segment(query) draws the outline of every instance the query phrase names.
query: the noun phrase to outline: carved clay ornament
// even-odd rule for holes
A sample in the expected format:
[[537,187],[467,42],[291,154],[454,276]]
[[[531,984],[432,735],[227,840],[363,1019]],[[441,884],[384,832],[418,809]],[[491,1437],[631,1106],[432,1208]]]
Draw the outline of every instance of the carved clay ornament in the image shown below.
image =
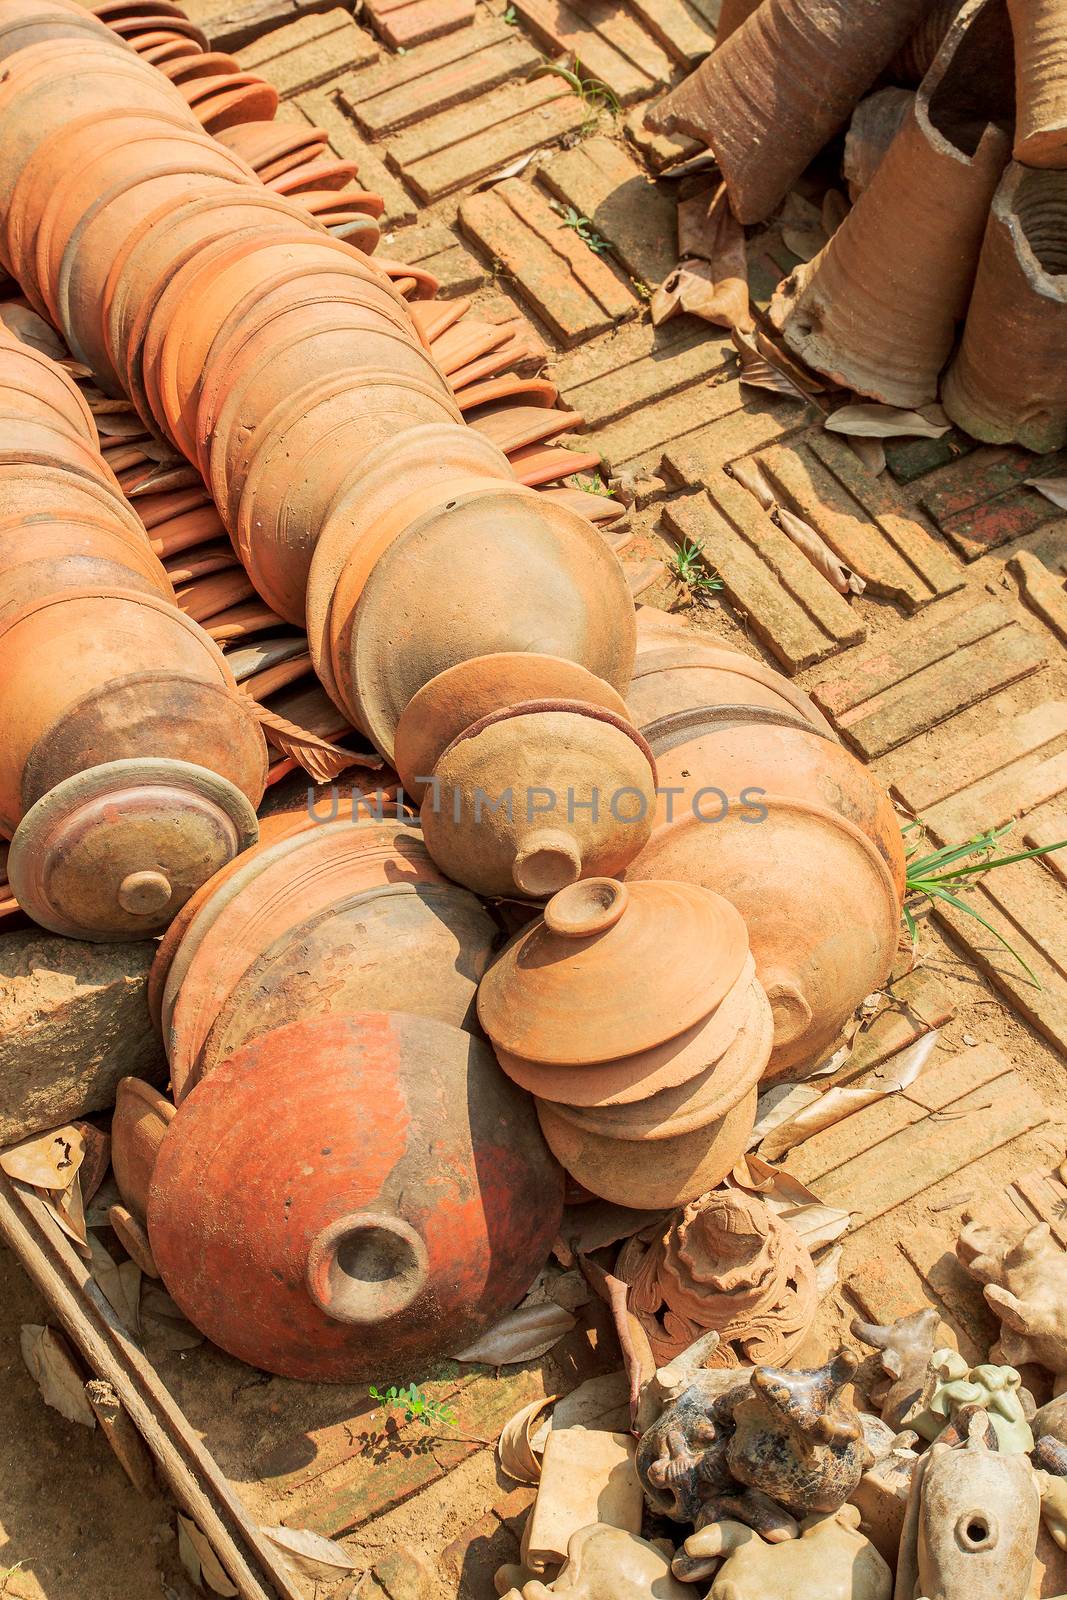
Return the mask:
[[941,1438],[946,1425],[959,1422],[962,1410],[972,1408],[987,1413],[995,1435],[996,1446],[1000,1451],[1028,1453],[1034,1448],[1034,1437],[1026,1417],[1021,1397],[1021,1376],[1013,1367],[984,1364],[970,1369],[966,1360],[953,1349],[941,1349],[933,1353],[924,1390],[903,1421],[929,1442]]
[[905,1416],[922,1393],[934,1347],[940,1320],[937,1311],[929,1307],[904,1317],[887,1326],[881,1326],[854,1319],[851,1325],[852,1334],[866,1344],[874,1346],[879,1354],[865,1362],[872,1375],[866,1386],[870,1399],[878,1408],[884,1422],[895,1431],[901,1428]]
[[833,1515],[808,1518],[802,1525],[798,1540],[770,1545],[748,1528],[734,1522],[721,1522],[698,1531],[685,1542],[684,1553],[674,1559],[673,1573],[689,1582],[701,1581],[719,1569],[706,1600],[817,1600],[892,1600],[892,1571],[871,1542],[858,1531],[860,1516],[855,1506],[846,1505]]
[[727,1465],[737,1480],[764,1493],[795,1516],[834,1512],[855,1490],[863,1471],[873,1462],[858,1411],[840,1397],[842,1391],[851,1381],[860,1362],[852,1353],[842,1349],[823,1367],[802,1372],[758,1367],[752,1375],[748,1396],[734,1407],[735,1434],[727,1449]]
[[817,1307],[816,1275],[808,1250],[791,1226],[771,1211],[759,1196],[728,1187],[702,1196],[690,1203],[649,1246],[636,1236],[625,1245],[616,1264],[616,1275],[630,1284],[629,1307],[645,1328],[656,1361],[665,1364],[683,1352],[704,1332],[715,1329],[721,1337],[708,1365],[726,1367],[754,1363],[784,1367],[805,1340]]
[[[1037,1476],[1024,1455],[989,1452],[974,1433],[964,1447],[956,1449],[937,1443],[917,1463],[899,1551],[894,1600],[1025,1600],[1030,1587],[1039,1528],[1040,1496]],[[982,1425],[981,1413],[975,1413],[972,1425]]]
[[985,1300],[1001,1320],[1001,1338],[990,1352],[991,1360],[1015,1367],[1030,1362],[1041,1364],[1056,1376],[1056,1393],[1067,1387],[1067,1254],[1052,1237],[1049,1223],[1039,1223],[1017,1238],[974,1223],[963,1230],[957,1244],[957,1255],[972,1276],[982,1283]]
[[669,1559],[658,1547],[631,1533],[603,1524],[592,1524],[574,1533],[568,1543],[566,1561],[558,1575],[549,1585],[535,1579],[506,1592],[503,1600],[547,1600],[550,1596],[566,1594],[572,1600],[692,1600],[691,1594],[671,1574]]

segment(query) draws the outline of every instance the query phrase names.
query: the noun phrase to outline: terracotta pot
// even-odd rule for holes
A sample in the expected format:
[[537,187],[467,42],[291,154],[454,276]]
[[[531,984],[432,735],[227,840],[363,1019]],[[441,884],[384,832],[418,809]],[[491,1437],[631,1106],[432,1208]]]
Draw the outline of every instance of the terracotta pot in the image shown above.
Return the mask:
[[544,1063],[517,1056],[495,1044],[494,1048],[501,1066],[512,1080],[539,1098],[566,1105],[584,1107],[624,1106],[655,1098],[678,1088],[687,1093],[689,1086],[705,1079],[734,1043],[746,1020],[755,1015],[765,999],[755,977],[755,964],[750,954],[746,957],[738,977],[714,1011],[684,1031],[658,1045],[599,1063],[581,1065]]
[[448,422],[408,427],[379,443],[351,473],[325,512],[309,570],[305,600],[305,622],[312,659],[319,677],[336,704],[352,717],[334,676],[330,621],[343,576],[345,586],[336,606],[338,617],[354,605],[378,554],[405,524],[405,509],[429,496],[431,506],[449,498],[445,486],[473,476],[510,485],[515,483],[506,457],[479,435]]
[[471,658],[443,672],[418,691],[402,715],[395,739],[395,765],[407,792],[420,801],[441,753],[469,726],[511,705],[543,698],[580,701],[605,709],[620,718],[628,718],[627,705],[615,689],[575,662],[535,653],[504,652]]
[[[400,822],[347,821],[324,824],[284,836],[222,879],[215,895],[206,897],[170,964],[162,996],[161,1015],[176,1102],[180,1103],[196,1074],[201,1050],[218,1013],[242,975],[292,924],[355,896],[392,885],[443,885],[444,880],[431,860],[417,825]],[[427,974],[427,1004],[436,990],[437,1013],[458,1026],[467,1013],[476,981],[454,967]]]
[[656,767],[643,740],[626,720],[603,708],[572,700],[543,700],[506,707],[467,727],[440,755],[420,811],[428,848],[443,872],[482,895],[542,899],[579,878],[617,873],[638,854],[649,835],[655,800]]
[[1010,151],[1010,136],[994,124],[976,127],[968,100],[968,34],[975,27],[985,36],[1000,0],[969,0],[953,24],[901,127],[871,181],[824,249],[812,260],[797,267],[775,295],[771,315],[789,347],[811,367],[843,386],[893,406],[913,408],[933,401],[969,299],[991,200]]
[[63,38],[78,39],[84,35],[96,40],[111,40],[110,32],[84,11],[78,15],[74,10],[37,6],[20,16],[6,9],[0,25],[0,59],[7,59],[23,49],[40,42]]
[[1031,167],[1064,169],[1067,165],[1067,11],[1062,0],[1007,0],[1013,32],[1018,107],[1013,155],[1016,161]]
[[771,215],[804,169],[848,118],[849,113],[909,35],[925,8],[922,0],[792,0],[767,0],[646,118],[649,125],[661,132],[680,132],[699,139],[712,149],[727,186],[732,212],[745,225],[763,221]]
[[648,607],[638,610],[637,626],[638,644],[632,680],[627,695],[628,712],[637,726],[645,726],[667,715],[708,706],[760,706],[800,716],[821,732],[835,738],[832,728],[807,695],[786,678],[763,663],[715,640],[684,630],[665,631],[647,620]]
[[172,1124],[155,1170],[148,1210],[152,1247],[167,1287],[185,1314],[222,1348],[253,1365],[291,1377],[322,1381],[378,1380],[398,1364],[414,1372],[467,1345],[520,1298],[546,1256],[562,1215],[562,1176],[544,1148],[528,1101],[501,1076],[484,1044],[438,1021],[399,1014],[365,1013],[293,1023],[253,1042],[196,1088]]
[[[124,537],[108,537],[106,529],[81,529],[80,536],[66,527],[54,528],[50,539],[38,530],[18,529],[14,539],[0,527],[0,617],[6,617],[66,590],[83,590],[88,587],[121,587],[140,593],[159,595],[173,603],[175,596],[166,573],[157,561],[154,572],[149,568],[154,559],[147,549],[139,560]],[[26,531],[34,532],[33,550],[27,549]]]
[[291,906],[292,924],[266,945],[237,981],[216,1016],[196,1062],[193,1082],[200,1080],[249,1041],[294,1017],[342,1013],[372,1007],[388,1010],[402,1004],[411,1014],[434,1017],[472,1031],[476,990],[499,930],[472,894],[448,884],[392,884],[352,895],[343,895],[311,916]]
[[798,722],[767,713],[725,710],[717,720],[712,712],[668,719],[645,730],[657,761],[661,800],[650,842],[627,870],[626,879],[673,878],[710,887],[734,904],[748,927],[757,972],[775,1014],[775,1042],[769,1077],[797,1067],[815,1067],[861,999],[885,983],[897,948],[904,873],[903,845],[892,807],[864,767],[840,747]]
[[577,1128],[560,1118],[548,1102],[536,1101],[538,1116],[548,1147],[572,1177],[600,1198],[629,1207],[652,1210],[678,1207],[717,1186],[742,1156],[754,1125],[757,1095],[755,1085],[725,1115],[689,1133],[672,1138],[641,1142],[611,1138]]
[[[3,724],[10,732],[0,751],[0,827],[10,835],[25,810],[42,798],[51,786],[98,762],[166,754],[184,762],[213,766],[223,779],[241,785],[253,803],[259,801],[266,772],[262,736],[246,702],[240,700],[220,652],[196,625],[160,596],[123,591],[67,591],[26,608],[0,624],[0,702]],[[58,635],[64,640],[62,653],[54,648]]]
[[[345,702],[380,751],[391,760],[398,719],[414,694],[440,672],[472,656],[523,649],[576,661],[617,689],[624,691],[633,665],[635,628],[628,586],[617,558],[589,522],[561,507],[547,505],[536,492],[490,492],[466,495],[407,527],[380,556],[360,594],[353,621],[332,612],[331,633],[351,639],[350,653],[340,659],[334,649],[333,674]],[[434,573],[432,585],[413,582],[413,573]]]
[[32,475],[27,473],[23,464],[10,461],[0,465],[0,503],[3,507],[5,521],[20,521],[38,516],[44,503],[55,518],[106,522],[108,526],[125,528],[134,544],[147,543],[144,526],[116,482],[108,475],[101,477],[74,474],[59,466],[34,465]]
[[[80,390],[64,369],[38,351],[13,339],[9,342],[5,337],[0,342],[0,393],[16,393],[47,403],[72,429],[92,444],[97,444],[97,431],[92,413]],[[4,515],[9,515],[5,502]]]
[[1067,173],[1035,170],[1010,164],[993,202],[961,345],[946,375],[941,399],[951,420],[978,439],[999,443],[1015,442],[1039,454],[1061,448],[1067,441],[1067,258],[1064,223],[1067,214]]
[[70,937],[105,941],[147,937],[162,928],[190,894],[227,859],[245,849],[256,838],[256,819],[251,805],[235,786],[206,768],[182,761],[157,759],[113,761],[84,769],[54,787],[26,812],[12,838],[9,859],[10,883],[21,907],[42,926]]
[[[746,929],[737,911],[720,897],[690,884],[648,881],[628,886],[605,877],[574,884],[554,895],[541,917],[519,932],[482,980],[478,1003],[479,1019],[497,1049],[538,1063],[566,1065],[571,1072],[658,1046],[704,1020],[723,1000],[741,974],[747,954]],[[627,1006],[617,1004],[624,987]]]
[[135,1077],[123,1077],[118,1083],[111,1129],[111,1159],[116,1183],[125,1206],[132,1215],[143,1222],[146,1215],[150,1182],[161,1145],[176,1111],[174,1104],[149,1084]]
[[97,446],[78,435],[54,412],[51,421],[44,416],[33,417],[18,407],[18,396],[13,396],[5,402],[0,397],[0,466],[16,466],[53,469],[107,486],[117,493],[121,492],[117,480],[102,457]]

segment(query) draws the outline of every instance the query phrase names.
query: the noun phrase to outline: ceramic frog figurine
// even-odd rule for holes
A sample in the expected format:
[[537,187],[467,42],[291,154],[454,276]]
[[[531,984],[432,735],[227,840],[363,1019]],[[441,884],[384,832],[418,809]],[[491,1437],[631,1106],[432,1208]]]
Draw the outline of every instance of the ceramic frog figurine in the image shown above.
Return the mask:
[[718,1569],[706,1600],[892,1600],[893,1574],[873,1544],[857,1530],[861,1515],[856,1507],[847,1504],[834,1514],[808,1518],[802,1523],[798,1540],[769,1545],[750,1529],[733,1522],[720,1522],[699,1531],[685,1541],[684,1552],[675,1558],[673,1572],[691,1582],[702,1581]]
[[1029,1453],[1034,1447],[1034,1437],[1025,1414],[1021,1397],[1021,1376],[1014,1368],[987,1364],[970,1368],[964,1358],[951,1349],[940,1349],[932,1355],[928,1381],[919,1400],[904,1419],[904,1425],[912,1428],[928,1441],[936,1440],[947,1424],[955,1421],[965,1407],[976,1408],[986,1413],[996,1435],[997,1447],[1000,1451]]

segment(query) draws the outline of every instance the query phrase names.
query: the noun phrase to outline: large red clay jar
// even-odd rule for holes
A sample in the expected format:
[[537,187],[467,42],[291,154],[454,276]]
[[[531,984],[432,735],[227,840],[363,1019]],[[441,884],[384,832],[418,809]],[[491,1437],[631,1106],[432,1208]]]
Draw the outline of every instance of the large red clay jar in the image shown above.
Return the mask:
[[167,1288],[188,1318],[225,1351],[259,1368],[301,1380],[382,1382],[400,1370],[418,1377],[435,1361],[461,1350],[522,1297],[547,1255],[562,1218],[563,1175],[545,1148],[530,1100],[501,1074],[486,1045],[448,1024],[398,1013],[364,1013],[294,1022],[252,1042],[195,1088],[170,1126],[151,1180],[148,1219],[152,1248]]
[[992,443],[1016,443],[1039,454],[1057,450],[1067,443],[1067,171],[1034,170],[1012,163],[1006,171],[990,212],[962,342],[943,382],[942,401],[951,420],[978,439]]
[[[814,259],[798,266],[776,293],[771,315],[790,348],[809,365],[838,384],[892,406],[914,408],[933,401],[970,296],[990,204],[1011,149],[1007,129],[975,117],[975,55],[994,60],[1003,29],[1000,0],[969,0],[957,16],[901,127],[870,182],[828,244]],[[996,105],[996,74],[987,70],[988,114],[1002,114],[1010,128],[1010,81],[1003,84],[1005,104]]]
[[746,225],[768,219],[805,168],[849,117],[850,112],[906,39],[925,8],[926,0],[765,0],[689,78],[656,107],[646,120],[656,131],[685,133],[711,147],[725,180],[733,214]]
[[733,903],[746,921],[758,976],[775,1010],[775,1046],[767,1076],[814,1068],[860,1000],[886,982],[897,947],[905,870],[901,832],[889,800],[855,757],[795,718],[743,707],[670,716],[644,730],[657,761],[661,797],[650,842],[627,870],[626,879],[676,879],[709,887]]

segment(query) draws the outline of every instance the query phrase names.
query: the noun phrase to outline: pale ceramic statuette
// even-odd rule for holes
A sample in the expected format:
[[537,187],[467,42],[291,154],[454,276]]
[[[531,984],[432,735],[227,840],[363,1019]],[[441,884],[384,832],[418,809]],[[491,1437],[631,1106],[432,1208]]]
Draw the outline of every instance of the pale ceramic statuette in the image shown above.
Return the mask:
[[1016,1367],[1033,1361],[1055,1374],[1057,1393],[1067,1386],[1067,1254],[1053,1237],[1048,1223],[1039,1223],[1016,1238],[973,1223],[963,1230],[957,1244],[957,1255],[969,1272],[982,1283],[985,1300],[1001,1320],[1001,1337],[990,1353],[991,1360]]
[[716,1572],[707,1600],[892,1600],[892,1572],[873,1544],[858,1531],[860,1515],[856,1507],[847,1504],[834,1514],[804,1520],[797,1540],[769,1545],[749,1528],[733,1522],[720,1522],[697,1532],[685,1541],[684,1553],[675,1558],[674,1571],[689,1582],[699,1582]]
[[567,1595],[568,1600],[692,1600],[692,1594],[672,1575],[669,1557],[660,1547],[623,1530],[602,1524],[592,1524],[575,1532],[568,1541],[566,1562],[551,1584],[535,1579],[505,1592],[503,1600],[549,1600],[553,1596]]
[[895,1432],[903,1425],[903,1419],[922,1392],[930,1360],[934,1351],[940,1319],[938,1312],[929,1307],[904,1317],[885,1327],[855,1319],[851,1325],[852,1334],[864,1343],[875,1347],[878,1353],[864,1364],[873,1372],[868,1388],[871,1401],[877,1406],[884,1422]]
[[957,1422],[964,1408],[974,1408],[987,1414],[996,1437],[996,1446],[1000,1451],[1028,1453],[1034,1448],[1034,1438],[1023,1408],[1020,1375],[1014,1368],[984,1364],[971,1368],[959,1353],[947,1348],[936,1351],[931,1359],[928,1381],[922,1395],[903,1420],[927,1441],[938,1440],[947,1424]]

